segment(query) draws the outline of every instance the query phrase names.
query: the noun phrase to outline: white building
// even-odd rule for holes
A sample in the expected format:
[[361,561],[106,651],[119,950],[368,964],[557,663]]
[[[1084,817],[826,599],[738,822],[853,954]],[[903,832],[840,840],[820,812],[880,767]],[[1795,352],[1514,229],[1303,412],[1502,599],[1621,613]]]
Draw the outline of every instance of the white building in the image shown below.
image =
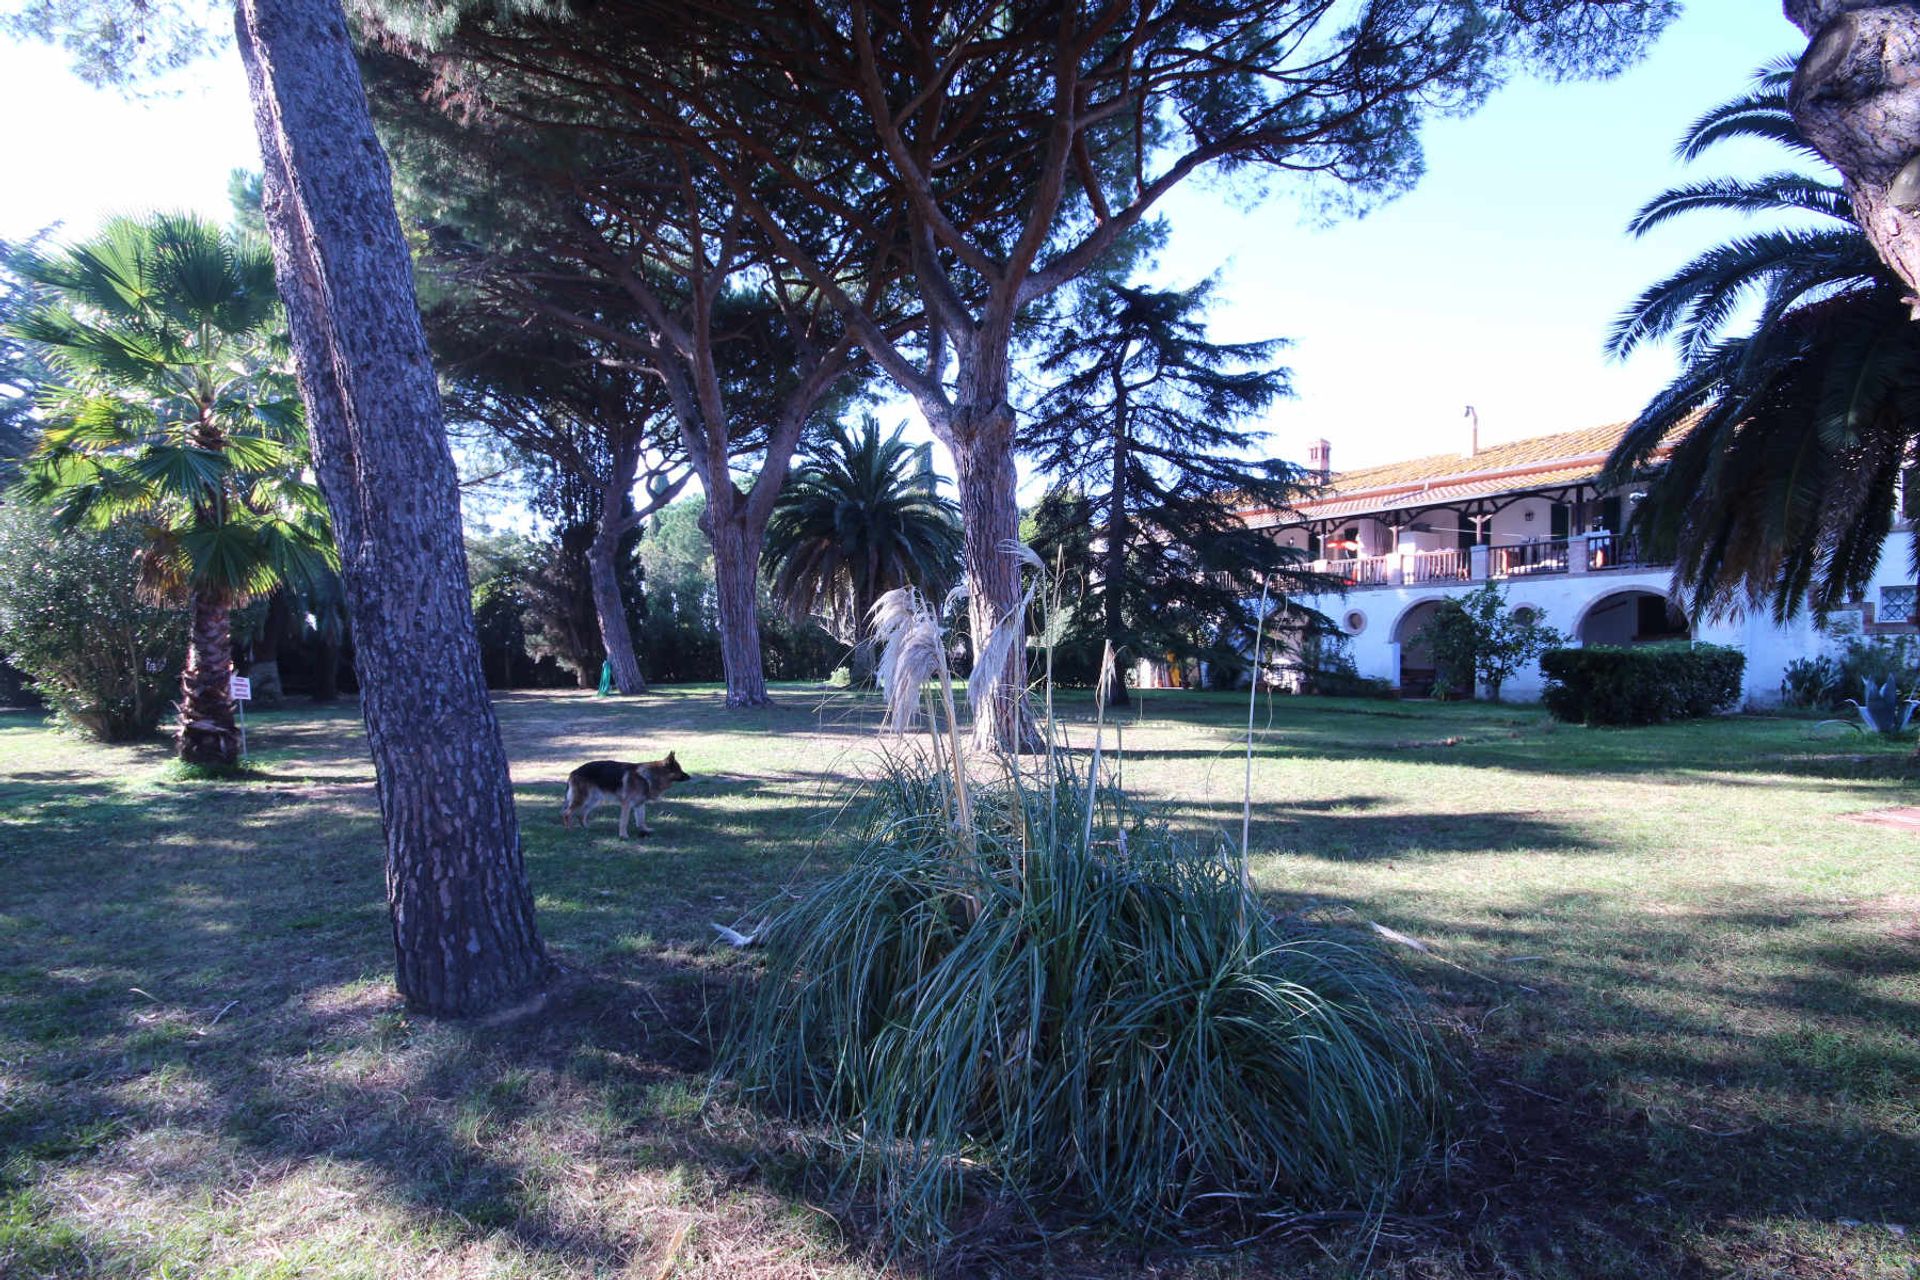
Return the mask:
[[[1757,609],[1736,620],[1689,619],[1671,596],[1671,568],[1648,561],[1622,532],[1638,492],[1599,486],[1597,477],[1628,424],[1620,423],[1481,448],[1469,432],[1460,451],[1348,472],[1331,472],[1329,442],[1314,442],[1309,461],[1324,483],[1315,498],[1288,512],[1247,510],[1242,518],[1306,553],[1314,569],[1344,579],[1346,591],[1301,601],[1334,618],[1348,638],[1359,675],[1385,679],[1409,696],[1425,695],[1434,678],[1433,662],[1417,638],[1441,600],[1462,594],[1489,580],[1503,582],[1513,609],[1534,611],[1577,643],[1627,645],[1689,638],[1744,650],[1746,693],[1750,705],[1776,704],[1785,665],[1793,658],[1828,651],[1845,635],[1914,635],[1915,585],[1907,569],[1906,521],[1890,539],[1870,591],[1823,634],[1806,617],[1782,628]],[[1502,694],[1519,700],[1537,696],[1542,679],[1536,666],[1512,679]]]

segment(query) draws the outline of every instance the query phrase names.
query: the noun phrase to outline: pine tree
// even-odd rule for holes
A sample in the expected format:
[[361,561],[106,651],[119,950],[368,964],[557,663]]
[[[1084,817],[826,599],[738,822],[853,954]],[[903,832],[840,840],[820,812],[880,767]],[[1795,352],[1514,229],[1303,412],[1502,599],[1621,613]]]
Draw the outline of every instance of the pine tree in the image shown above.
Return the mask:
[[1066,328],[1048,345],[1039,368],[1052,387],[1037,402],[1022,450],[1050,476],[1055,500],[1041,504],[1035,531],[1045,548],[1072,541],[1095,529],[1077,630],[1111,641],[1123,661],[1162,654],[1236,664],[1249,647],[1263,580],[1293,594],[1313,587],[1296,554],[1240,521],[1234,508],[1251,503],[1284,511],[1302,491],[1302,473],[1287,462],[1243,456],[1262,436],[1247,426],[1275,400],[1290,394],[1288,370],[1271,363],[1283,342],[1217,343],[1210,340],[1202,317],[1214,288],[1211,280],[1185,290],[1157,291],[1098,281],[1082,296]]

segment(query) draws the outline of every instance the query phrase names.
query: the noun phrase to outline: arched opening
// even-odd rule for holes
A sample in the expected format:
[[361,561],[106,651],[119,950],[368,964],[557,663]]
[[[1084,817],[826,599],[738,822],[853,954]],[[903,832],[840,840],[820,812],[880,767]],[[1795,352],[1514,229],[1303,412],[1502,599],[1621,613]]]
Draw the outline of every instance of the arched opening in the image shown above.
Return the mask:
[[1576,637],[1582,645],[1623,646],[1691,640],[1691,630],[1686,617],[1668,597],[1660,593],[1642,590],[1628,590],[1604,596],[1588,607],[1576,627]]
[[1397,683],[1404,697],[1425,697],[1431,694],[1437,672],[1431,652],[1420,636],[1439,608],[1440,600],[1426,600],[1415,604],[1402,614],[1392,633],[1398,652]]

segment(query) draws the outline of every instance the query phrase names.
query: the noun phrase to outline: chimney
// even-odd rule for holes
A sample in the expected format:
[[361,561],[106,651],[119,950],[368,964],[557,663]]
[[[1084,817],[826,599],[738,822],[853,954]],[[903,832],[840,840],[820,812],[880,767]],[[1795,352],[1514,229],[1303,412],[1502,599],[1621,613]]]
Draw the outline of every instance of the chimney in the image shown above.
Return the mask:
[[1465,407],[1464,415],[1470,422],[1464,448],[1461,455],[1464,459],[1476,457],[1478,450],[1478,429],[1479,425],[1477,411],[1471,404]]
[[1312,478],[1319,483],[1326,483],[1331,477],[1330,458],[1330,442],[1323,438],[1310,442],[1308,453],[1309,465],[1308,470]]

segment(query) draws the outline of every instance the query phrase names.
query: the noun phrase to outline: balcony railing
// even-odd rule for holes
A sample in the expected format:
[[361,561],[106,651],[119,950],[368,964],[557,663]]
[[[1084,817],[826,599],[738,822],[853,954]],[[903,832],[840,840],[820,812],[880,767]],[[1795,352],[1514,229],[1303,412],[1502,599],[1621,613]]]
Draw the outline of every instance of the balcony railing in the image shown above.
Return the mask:
[[1404,570],[1407,580],[1416,583],[1459,581],[1471,581],[1471,557],[1468,551],[1460,549],[1445,549],[1433,551],[1412,553]]
[[1353,588],[1429,585],[1616,570],[1644,570],[1662,567],[1662,563],[1644,554],[1634,539],[1604,531],[1558,539],[1467,548],[1452,548],[1314,561],[1309,568]]
[[1669,562],[1646,554],[1637,539],[1598,531],[1587,536],[1588,568],[1594,570],[1664,567]]
[[1505,578],[1552,573],[1566,573],[1569,567],[1569,541],[1557,539],[1529,543],[1491,547],[1489,558],[1489,575],[1494,578]]
[[1344,579],[1347,584],[1353,586],[1370,586],[1387,585],[1393,580],[1393,572],[1397,565],[1398,556],[1372,556],[1330,561],[1325,564],[1326,572]]

